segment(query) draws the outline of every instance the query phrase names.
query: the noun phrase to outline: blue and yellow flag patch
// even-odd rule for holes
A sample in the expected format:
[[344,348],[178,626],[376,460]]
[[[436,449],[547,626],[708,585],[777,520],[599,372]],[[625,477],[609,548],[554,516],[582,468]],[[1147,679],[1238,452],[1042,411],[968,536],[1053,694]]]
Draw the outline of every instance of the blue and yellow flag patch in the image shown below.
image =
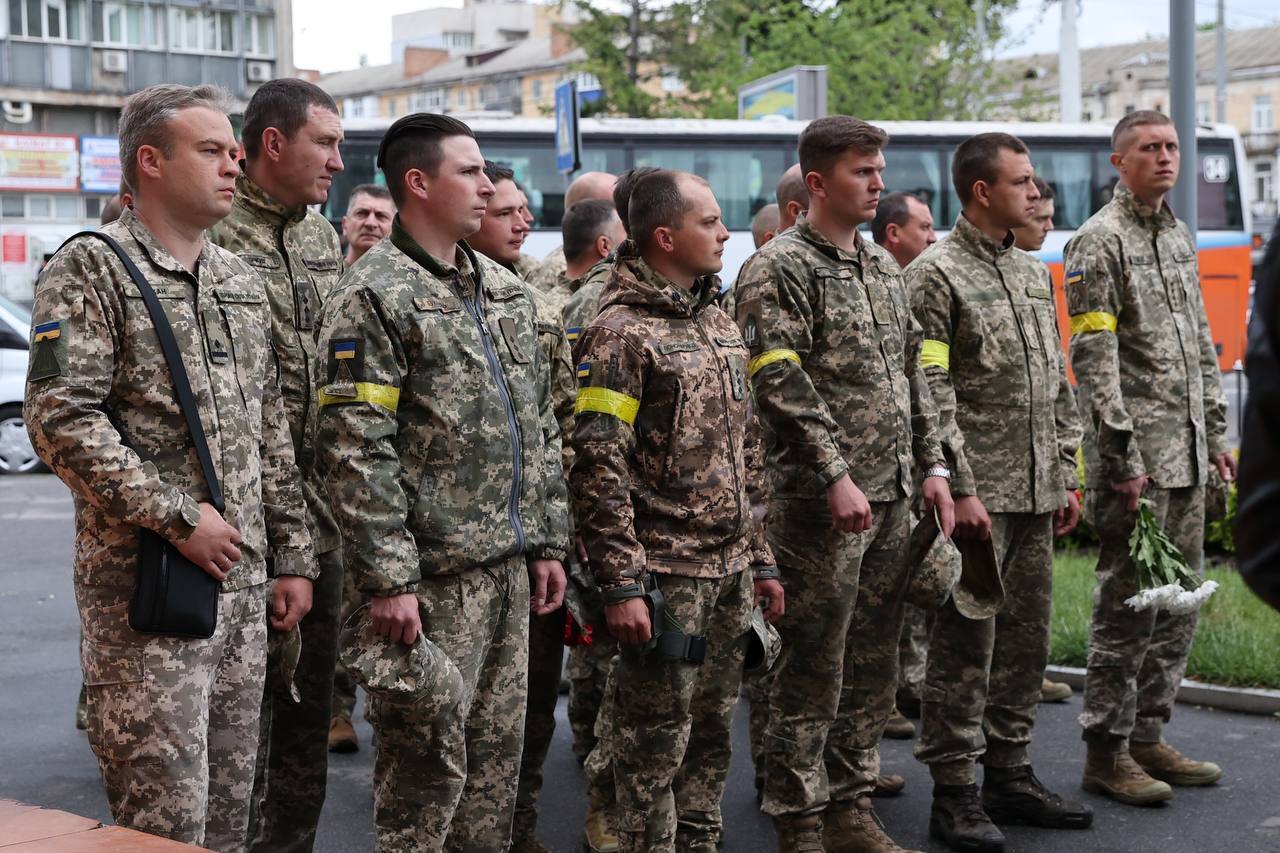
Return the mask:
[[565,330],[565,336],[570,343],[576,342],[580,336],[582,331],[581,327],[567,327]]
[[1065,284],[1069,286],[1081,284],[1084,282],[1084,269],[1075,269],[1067,272],[1065,276]]
[[346,359],[354,359],[356,356],[356,342],[353,340],[345,340],[343,341],[336,341],[333,345],[333,355],[335,359],[345,360]]
[[34,329],[34,342],[58,339],[61,332],[60,321],[51,321],[37,325]]
[[590,374],[591,366],[589,362],[585,362],[578,365],[577,370],[577,375],[579,379],[586,379]]

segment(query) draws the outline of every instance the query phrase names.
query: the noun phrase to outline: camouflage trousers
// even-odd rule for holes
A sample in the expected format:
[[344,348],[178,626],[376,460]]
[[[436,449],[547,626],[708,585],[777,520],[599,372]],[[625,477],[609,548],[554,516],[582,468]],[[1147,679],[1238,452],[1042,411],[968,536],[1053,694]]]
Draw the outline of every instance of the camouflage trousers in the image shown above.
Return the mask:
[[742,696],[747,700],[749,709],[749,746],[754,775],[755,786],[758,792],[763,790],[765,771],[764,747],[769,715],[769,694],[772,683],[773,669],[751,673],[744,675],[741,691]]
[[[331,716],[343,716],[349,719],[354,715],[357,685],[335,654],[334,665]],[[345,572],[344,576],[342,604],[338,619],[339,633],[348,620],[365,602],[367,598],[360,592],[353,572]]]
[[261,700],[267,653],[267,584],[261,584],[219,594],[217,629],[209,640],[141,635],[127,625],[130,588],[75,585],[83,636],[81,660],[87,697],[87,736],[98,762],[113,817],[118,825],[227,853],[246,850]]
[[378,853],[492,853],[509,847],[523,736],[528,659],[529,587],[525,558],[520,555],[495,566],[468,570],[460,574],[429,576],[419,582],[417,596],[425,612],[424,633],[458,665],[467,691],[456,712],[441,719],[424,718],[410,705],[369,698],[369,720],[375,731],[374,806]]
[[573,734],[573,753],[584,763],[596,743],[595,727],[605,693],[609,673],[618,650],[617,642],[609,635],[607,627],[601,625],[594,628],[591,643],[571,646],[565,671],[571,684],[568,705],[568,718]]
[[817,813],[832,803],[850,803],[872,790],[879,767],[878,743],[894,703],[897,680],[897,651],[908,572],[903,558],[909,535],[908,500],[872,503],[873,527],[860,535],[835,532],[825,499],[812,500],[781,501],[774,505],[768,537],[782,572],[787,601],[786,613],[777,624],[783,648],[773,670],[765,745],[766,773],[762,811],[773,816]]
[[980,757],[987,766],[1006,768],[1030,764],[1027,750],[1035,720],[1049,648],[1053,557],[1052,514],[991,513],[992,539],[1005,590],[1004,606],[995,617],[976,621],[963,617],[949,599],[935,615],[922,700],[922,732],[914,751],[917,758],[929,766],[934,783],[948,785],[976,784],[976,762]]
[[679,661],[661,661],[643,658],[634,647],[621,649],[613,675],[609,750],[613,760],[620,850],[624,853],[661,853],[674,850],[716,853],[721,834],[720,803],[729,769],[732,719],[740,686],[745,650],[744,635],[749,628],[753,597],[753,578],[747,571],[719,579],[655,575],[666,601],[667,615],[687,634],[706,637],[706,657],[700,665]]
[[516,839],[534,839],[537,819],[537,800],[543,784],[543,767],[555,731],[555,715],[563,662],[565,611],[561,609],[541,617],[531,617],[529,626],[527,698],[526,713],[512,836]]
[[898,700],[901,705],[904,699],[913,699],[918,704],[925,679],[929,641],[928,614],[923,610],[907,602],[904,606],[904,615],[899,640],[899,675],[897,689]]
[[[1108,489],[1090,489],[1086,494],[1086,517],[1101,539],[1089,646],[1083,713],[1079,716],[1086,740],[1115,748],[1128,740],[1155,742],[1161,740],[1164,724],[1170,720],[1177,690],[1183,677],[1197,622],[1197,614],[1174,615],[1164,611],[1134,611],[1123,602],[1137,592],[1137,579],[1127,542],[1137,516],[1126,509],[1120,496]],[[1152,501],[1155,518],[1195,571],[1202,572],[1204,533],[1204,487],[1173,489],[1149,488],[1146,494]]]
[[344,577],[341,548],[318,555],[320,575],[313,585],[312,608],[299,624],[301,652],[293,678],[301,700],[295,704],[279,667],[268,667],[260,720],[260,737],[250,823],[250,850],[254,853],[309,853],[312,849],[325,796],[327,776],[327,734],[329,726],[338,630]]

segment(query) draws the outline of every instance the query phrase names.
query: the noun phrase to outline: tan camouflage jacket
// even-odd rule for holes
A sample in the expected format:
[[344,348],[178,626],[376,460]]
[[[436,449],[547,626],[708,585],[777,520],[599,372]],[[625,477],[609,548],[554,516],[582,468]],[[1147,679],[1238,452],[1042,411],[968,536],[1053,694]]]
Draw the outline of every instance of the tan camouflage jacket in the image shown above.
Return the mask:
[[525,278],[536,290],[547,291],[552,289],[566,268],[566,262],[563,251],[563,246],[556,246]]
[[364,592],[386,596],[414,590],[422,576],[459,573],[492,565],[520,553],[564,560],[569,544],[566,489],[561,468],[559,431],[552,409],[549,368],[538,342],[534,303],[524,282],[460,242],[463,261],[459,268],[441,265],[414,241],[396,219],[391,236],[374,247],[350,270],[325,306],[321,337],[326,382],[320,390],[319,461],[343,535],[344,559]]
[[277,203],[244,174],[238,176],[232,212],[208,232],[209,239],[253,267],[264,281],[271,314],[272,343],[296,459],[304,475],[303,487],[312,525],[312,536],[318,553],[327,553],[341,545],[337,525],[330,511],[323,483],[315,476],[313,447],[316,421],[316,352],[321,306],[342,275],[342,252],[337,234],[324,216],[303,206],[291,210]]
[[[39,279],[33,309],[33,341],[23,417],[39,455],[70,488],[75,498],[77,538],[74,580],[82,585],[131,587],[136,572],[138,527],[146,527],[173,541],[183,541],[192,531],[185,519],[199,516],[195,503],[209,500],[209,493],[158,337],[139,290],[110,248],[95,238],[80,238],[54,255]],[[229,591],[266,582],[268,558],[276,575],[291,574],[315,578],[318,572],[270,343],[270,314],[261,280],[233,255],[206,242],[193,276],[156,241],[130,207],[103,231],[117,240],[138,266],[164,306],[187,371],[226,504],[225,519],[240,531],[242,557],[222,584]]]
[[732,320],[710,302],[719,282],[709,278],[700,293],[684,291],[636,257],[615,262],[601,301],[601,312],[582,334],[577,346],[579,385],[571,485],[578,522],[598,585],[604,590],[642,579],[647,572],[716,579],[751,567],[775,565],[763,533],[764,505],[761,435],[746,375],[747,351]]
[[1086,424],[1084,450],[1086,485],[1100,486],[1146,474],[1162,489],[1205,484],[1209,454],[1226,453],[1226,406],[1216,354],[1203,305],[1195,246],[1187,227],[1175,218],[1166,204],[1158,214],[1119,185],[1114,198],[1086,222],[1067,245],[1065,255],[1065,288],[1071,328],[1071,361],[1079,387],[1081,414]]
[[900,271],[889,253],[858,235],[855,253],[847,253],[830,243],[801,216],[794,227],[775,237],[755,254],[737,284],[737,320],[752,356],[749,369],[762,417],[771,434],[769,465],[773,495],[778,500],[819,497],[846,472],[871,502],[907,498],[913,493],[912,458],[922,471],[944,459],[939,442],[937,411],[919,362],[920,330],[908,307]]
[[1056,307],[1049,270],[1039,260],[1014,247],[1011,232],[1003,243],[996,243],[961,215],[947,237],[930,247],[908,266],[905,275],[915,315],[924,333],[921,361],[938,407],[943,445],[953,472],[951,490],[954,497],[977,495],[990,512],[1046,513],[1065,505],[1064,491],[1079,488],[1076,459],[1081,434],[1058,332]]

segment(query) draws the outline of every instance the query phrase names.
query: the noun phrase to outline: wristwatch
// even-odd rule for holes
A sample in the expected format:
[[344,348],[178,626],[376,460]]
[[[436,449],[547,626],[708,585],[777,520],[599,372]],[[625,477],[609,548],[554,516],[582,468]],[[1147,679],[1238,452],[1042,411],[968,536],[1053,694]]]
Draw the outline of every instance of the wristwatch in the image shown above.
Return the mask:
[[201,519],[201,509],[199,503],[189,495],[183,495],[179,512],[174,519],[173,524],[174,532],[178,534],[178,540],[184,541],[193,535]]
[[951,478],[951,471],[942,463],[936,463],[924,472],[924,478],[936,477],[940,477],[950,482]]

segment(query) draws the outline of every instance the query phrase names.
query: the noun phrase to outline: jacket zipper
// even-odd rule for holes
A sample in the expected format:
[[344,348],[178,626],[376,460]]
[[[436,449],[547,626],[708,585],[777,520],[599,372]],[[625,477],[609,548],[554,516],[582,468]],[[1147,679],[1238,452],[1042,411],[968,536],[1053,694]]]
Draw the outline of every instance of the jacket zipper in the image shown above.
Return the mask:
[[[702,327],[699,316],[700,312],[696,307],[692,314],[692,321],[700,337],[710,350],[715,365],[722,398],[722,406],[726,429],[730,442],[730,454],[736,453],[736,442],[734,438],[733,426],[729,411],[730,407],[728,391],[725,384],[724,367],[728,366],[727,362],[722,366],[720,355]],[[736,511],[735,532],[740,531],[742,524],[742,486],[735,458],[731,466],[735,487],[734,494]]]

